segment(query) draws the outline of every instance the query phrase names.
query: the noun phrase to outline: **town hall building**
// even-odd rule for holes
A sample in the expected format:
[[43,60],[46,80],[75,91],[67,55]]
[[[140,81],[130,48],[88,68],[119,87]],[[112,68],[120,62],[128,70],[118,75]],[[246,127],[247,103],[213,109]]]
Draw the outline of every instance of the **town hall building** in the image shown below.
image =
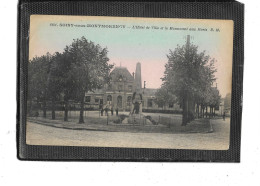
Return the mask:
[[[94,92],[89,92],[85,94],[85,102],[88,107],[95,109],[100,109],[106,107],[112,108],[114,109],[118,108],[118,110],[123,111],[131,111],[133,103],[134,93],[138,93],[141,97],[141,104],[142,109],[160,109],[157,104],[154,103],[155,95],[157,89],[153,89],[142,87],[141,63],[136,63],[136,69],[135,73],[130,73],[126,67],[115,67],[110,74],[111,79],[109,84],[104,85],[102,89],[95,90]],[[167,110],[175,110],[174,105],[166,105]]]

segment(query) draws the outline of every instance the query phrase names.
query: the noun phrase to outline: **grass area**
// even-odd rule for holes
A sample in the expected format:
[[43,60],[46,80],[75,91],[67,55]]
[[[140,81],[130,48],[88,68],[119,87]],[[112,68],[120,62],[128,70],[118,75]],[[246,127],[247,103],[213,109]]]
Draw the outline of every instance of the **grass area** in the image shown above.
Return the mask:
[[[54,127],[70,129],[77,130],[95,130],[115,132],[132,132],[155,133],[207,133],[210,129],[209,119],[201,119],[195,120],[186,126],[181,126],[181,117],[177,116],[170,117],[170,123],[165,122],[159,123],[161,115],[152,114],[152,118],[159,122],[155,125],[151,124],[147,125],[133,124],[123,124],[114,122],[120,117],[114,115],[107,118],[106,116],[99,117],[98,115],[94,116],[85,116],[84,118],[85,124],[79,124],[78,122],[79,116],[70,117],[68,122],[63,122],[63,116],[56,115],[56,119],[51,121],[51,115],[47,113],[47,118],[40,117],[36,118],[28,117],[28,120],[36,123],[50,126]],[[146,114],[146,116],[151,114]]]

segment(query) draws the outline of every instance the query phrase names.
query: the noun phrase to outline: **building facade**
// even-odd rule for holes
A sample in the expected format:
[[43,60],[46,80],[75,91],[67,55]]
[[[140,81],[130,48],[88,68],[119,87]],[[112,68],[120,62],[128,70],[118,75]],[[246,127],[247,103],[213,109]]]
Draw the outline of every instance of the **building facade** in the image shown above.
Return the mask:
[[118,110],[123,111],[129,111],[133,110],[133,97],[134,93],[141,95],[141,108],[151,110],[161,110],[165,109],[170,110],[178,110],[180,109],[178,105],[169,104],[163,107],[158,106],[154,101],[155,99],[155,94],[157,89],[142,88],[141,64],[142,63],[136,63],[136,69],[135,73],[130,73],[126,67],[115,67],[110,74],[111,79],[110,83],[105,85],[102,89],[95,90],[94,92],[89,92],[85,94],[85,102],[86,107],[90,107],[94,109],[99,109],[107,107],[110,109],[112,108],[114,109],[118,108]]

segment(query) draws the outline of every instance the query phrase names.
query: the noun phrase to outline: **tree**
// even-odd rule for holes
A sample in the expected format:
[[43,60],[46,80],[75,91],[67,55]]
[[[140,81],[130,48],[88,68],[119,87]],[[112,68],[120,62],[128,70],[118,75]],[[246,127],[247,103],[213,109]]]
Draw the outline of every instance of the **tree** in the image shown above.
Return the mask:
[[61,95],[63,92],[63,85],[64,87],[63,79],[65,75],[66,77],[66,72],[63,72],[61,68],[63,63],[63,55],[60,53],[56,52],[55,55],[52,56],[50,60],[50,68],[47,80],[47,97],[48,99],[51,103],[52,115],[52,119],[55,119],[55,117],[56,103],[61,101]]
[[211,116],[209,117],[215,116],[215,109],[219,106],[221,97],[219,94],[219,92],[217,88],[218,87],[211,87],[209,93],[208,100],[207,98],[206,106],[209,106],[210,110],[209,116]]
[[73,62],[72,57],[69,52],[69,48],[67,45],[62,55],[60,61],[59,69],[63,72],[61,75],[62,76],[61,80],[62,80],[61,82],[63,90],[64,111],[64,121],[68,121],[68,120],[69,100],[73,100],[77,98],[75,95],[76,95],[76,87],[74,71],[72,70]]
[[230,93],[226,94],[226,95],[224,99],[224,106],[225,110],[230,110],[231,108],[231,93]]
[[[31,109],[33,101],[36,100],[37,103],[42,102],[43,116],[44,117],[46,117],[46,111],[47,91],[47,83],[46,78],[47,80],[50,69],[50,57],[51,57],[49,53],[47,53],[47,54],[40,57],[36,57],[29,61],[28,66],[28,99],[29,103],[28,105]],[[30,109],[29,111],[30,114]]]
[[165,70],[163,79],[163,84],[172,94],[176,95],[177,99],[182,106],[183,111],[182,120],[182,125],[185,125],[193,119],[195,118],[195,104],[203,101],[203,93],[210,89],[211,86],[215,79],[214,73],[216,72],[214,65],[215,60],[210,58],[210,56],[206,55],[205,52],[198,52],[198,47],[190,43],[190,38],[188,35],[186,44],[182,46],[177,46],[174,51],[170,50],[168,57],[168,62],[165,66]]
[[108,64],[107,50],[106,48],[102,48],[98,45],[95,45],[93,42],[89,41],[84,37],[80,39],[75,39],[71,45],[67,47],[66,51],[73,63],[71,64],[70,74],[73,81],[72,83],[75,85],[76,97],[80,104],[80,112],[79,123],[84,123],[83,113],[84,111],[84,103],[85,93],[102,87],[105,83],[109,81],[109,73],[113,66]]
[[163,86],[161,86],[161,88],[156,91],[155,95],[156,99],[154,100],[155,102],[158,106],[163,106],[161,107],[165,108],[166,104],[173,103],[173,105],[176,101],[176,97],[168,91],[167,87]]

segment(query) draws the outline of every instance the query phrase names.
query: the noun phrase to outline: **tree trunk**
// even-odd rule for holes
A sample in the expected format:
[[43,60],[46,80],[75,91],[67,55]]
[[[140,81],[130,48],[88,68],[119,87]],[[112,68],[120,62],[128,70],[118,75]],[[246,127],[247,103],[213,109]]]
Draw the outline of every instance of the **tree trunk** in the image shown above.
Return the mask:
[[208,106],[206,106],[206,119],[208,116]]
[[197,109],[196,110],[197,114],[197,118],[199,118],[199,104],[197,104]]
[[64,107],[64,121],[68,121],[68,101],[64,101],[66,102],[63,104],[65,104]]
[[80,123],[84,123],[84,116],[83,118],[84,110],[84,95],[81,97],[80,110],[79,123],[82,124]]
[[182,126],[186,126],[188,121],[188,104],[187,93],[184,93],[183,102],[183,106],[182,121]]
[[192,97],[189,96],[188,99],[188,123],[192,121],[193,119],[194,121],[195,113],[195,103]]
[[44,99],[43,104],[43,117],[46,118],[46,101]]
[[201,103],[200,107],[201,105],[200,110],[200,116],[202,119],[202,111],[203,105]]
[[52,120],[55,120],[56,119],[55,114],[55,110],[52,110]]
[[52,103],[52,120],[55,120],[56,116],[55,118],[55,104],[53,100]]

